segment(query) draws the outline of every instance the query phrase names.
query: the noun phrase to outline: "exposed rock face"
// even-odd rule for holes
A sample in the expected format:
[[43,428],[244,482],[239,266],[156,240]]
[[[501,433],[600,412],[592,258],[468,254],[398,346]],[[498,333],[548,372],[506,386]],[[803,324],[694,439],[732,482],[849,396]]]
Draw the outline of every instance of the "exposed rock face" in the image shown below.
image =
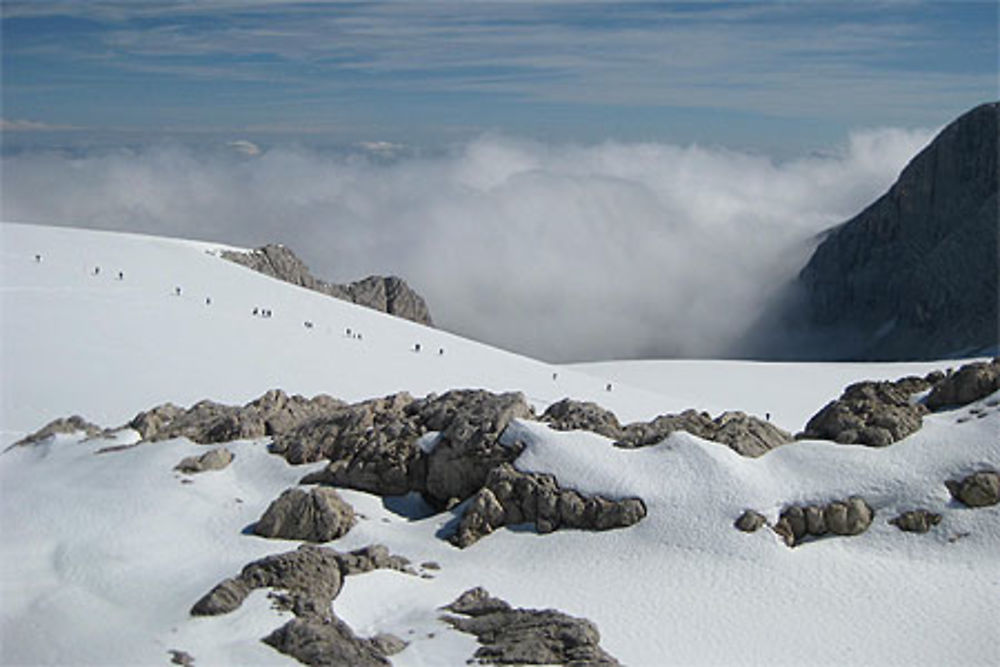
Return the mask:
[[344,285],[328,283],[313,276],[306,265],[289,249],[281,245],[271,244],[246,253],[226,251],[221,254],[224,258],[275,278],[338,298],[429,326],[433,326],[431,315],[423,298],[409,287],[402,279],[395,277],[370,276],[362,280]]
[[754,532],[766,524],[766,517],[758,512],[747,509],[734,523],[736,528],[744,532],[750,533]]
[[649,422],[637,422],[622,426],[612,412],[592,403],[574,401],[568,398],[551,405],[540,418],[556,430],[589,430],[616,440],[616,446],[629,448],[642,447],[659,443],[675,431],[685,431],[699,437],[726,445],[743,456],[757,457],[774,448],[792,441],[791,435],[766,421],[738,412],[725,412],[714,419],[706,413],[693,410],[687,410],[679,414],[660,415]]
[[895,382],[861,382],[848,386],[839,398],[831,402],[809,420],[800,438],[833,440],[843,444],[859,444],[877,447],[886,446],[904,438],[919,429],[922,424],[922,416],[929,411],[923,404],[910,402],[912,394],[930,387],[930,383],[922,378],[905,378]]
[[598,496],[586,496],[576,491],[560,488],[553,475],[520,472],[509,464],[502,464],[491,471],[484,486],[476,493],[462,517],[456,534],[451,538],[453,543],[462,548],[466,547],[503,526],[532,522],[540,533],[547,533],[562,528],[571,528],[591,530],[605,530],[633,525],[646,516],[647,510],[642,500],[638,498],[611,500]]
[[258,522],[253,526],[253,533],[266,537],[321,542],[325,542],[336,539],[346,534],[354,524],[355,518],[353,509],[334,489],[322,487],[306,491],[296,488],[286,489],[279,498],[272,502]]
[[949,490],[955,499],[969,507],[982,507],[994,505],[1000,503],[1000,473],[994,470],[980,470],[958,481],[949,480],[946,484]]
[[69,417],[53,420],[37,431],[14,443],[11,447],[25,446],[37,443],[58,434],[66,434],[80,432],[84,432],[87,437],[93,437],[102,433],[103,429],[95,424],[89,422],[77,414]]
[[784,509],[773,529],[785,542],[790,547],[796,546],[805,538],[810,536],[819,537],[827,534],[842,535],[857,535],[867,530],[873,520],[874,512],[865,500],[857,496],[853,496],[844,501],[834,501],[826,505],[790,506]]
[[962,366],[959,370],[943,378],[934,388],[926,400],[926,406],[932,410],[963,405],[982,399],[1000,389],[1000,356],[989,362],[978,362]]
[[[533,412],[521,393],[494,394],[481,390],[458,390],[414,401],[408,394],[397,394],[374,405],[370,402],[349,406],[335,416],[305,424],[275,440],[273,451],[284,454],[291,463],[328,457],[332,461],[324,471],[305,477],[303,483],[325,483],[353,488],[383,495],[399,495],[413,491],[420,492],[431,504],[442,507],[467,498],[483,485],[490,470],[501,463],[511,461],[520,453],[519,448],[501,445],[500,436],[512,419],[532,417]],[[440,433],[438,442],[428,454],[417,445],[417,438],[430,431]]]
[[243,406],[230,406],[204,400],[186,410],[169,403],[138,414],[126,425],[138,431],[143,440],[157,441],[179,437],[184,437],[198,443],[207,444],[220,443],[240,439],[258,438],[289,430],[294,425],[330,411],[344,403],[322,394],[310,400],[298,395],[290,397],[280,390],[272,390]]
[[608,665],[620,664],[599,646],[600,636],[596,626],[588,620],[573,617],[555,610],[512,609],[505,601],[492,597],[481,587],[466,592],[445,609],[462,616],[447,615],[442,618],[458,630],[475,635],[481,645],[473,657],[481,664]]
[[404,648],[406,643],[390,635],[380,635],[371,639],[358,638],[349,627],[333,614],[331,604],[341,589],[343,576],[386,566],[409,571],[406,559],[390,555],[385,547],[378,545],[345,554],[329,549],[305,544],[295,551],[269,556],[248,564],[237,577],[225,580],[216,586],[192,607],[191,615],[216,615],[230,612],[238,608],[253,589],[267,587],[281,589],[287,592],[272,595],[278,607],[294,612],[296,618],[264,638],[264,642],[308,665],[388,665],[386,657]]
[[1000,102],[978,106],[950,124],[908,164],[890,190],[858,215],[829,233],[801,272],[798,280],[805,294],[805,305],[796,317],[834,340],[851,342],[841,347],[812,348],[805,355],[811,358],[840,358],[896,360],[968,356],[998,347],[998,329],[998,126]]
[[907,532],[926,533],[934,526],[940,523],[942,516],[924,509],[919,509],[902,513],[888,522],[896,526],[901,530]]
[[192,474],[213,470],[221,470],[228,466],[232,461],[234,457],[232,453],[225,447],[213,449],[199,456],[192,456],[184,458],[175,466],[175,470],[185,473]]

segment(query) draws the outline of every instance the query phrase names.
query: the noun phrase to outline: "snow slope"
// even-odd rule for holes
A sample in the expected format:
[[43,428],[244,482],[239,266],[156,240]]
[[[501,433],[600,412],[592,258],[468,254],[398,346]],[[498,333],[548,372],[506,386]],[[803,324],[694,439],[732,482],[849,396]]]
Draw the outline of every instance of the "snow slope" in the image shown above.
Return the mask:
[[[942,481],[982,467],[1000,467],[1000,417],[995,396],[972,406],[929,416],[920,432],[884,450],[802,441],[752,460],[684,433],[642,450],[619,450],[597,434],[554,432],[539,424],[519,421],[511,435],[529,443],[517,466],[557,474],[562,485],[585,491],[644,497],[650,516],[632,528],[601,533],[502,530],[461,551],[434,535],[452,515],[410,520],[375,496],[347,490],[342,494],[364,518],[332,547],[345,550],[378,541],[417,563],[433,560],[442,566],[426,579],[383,570],[348,579],[333,608],[361,635],[390,631],[412,643],[392,660],[399,665],[465,664],[476,641],[439,623],[437,608],[476,584],[518,606],[552,607],[593,620],[601,630],[603,647],[626,664],[998,664],[1000,657],[996,620],[1000,605],[1000,507],[968,510],[951,501]],[[770,412],[777,423],[793,431],[849,382],[943,368],[955,362],[913,365],[761,364],[703,361],[610,363],[558,368],[287,285],[217,258],[218,245],[128,235],[3,224],[0,352],[3,446],[59,416],[77,413],[104,425],[117,425],[158,402],[246,401],[271,388],[355,400],[405,389],[417,394],[459,387],[523,390],[539,409],[564,396],[597,401],[627,421],[690,407]],[[296,546],[241,533],[282,490],[319,465],[292,467],[254,441],[235,442],[232,466],[185,480],[171,469],[181,458],[204,448],[180,439],[97,455],[100,448],[135,441],[135,432],[123,431],[115,442],[67,436],[0,454],[0,664],[167,664],[169,648],[194,654],[197,664],[296,664],[258,641],[285,620],[257,590],[238,612],[214,618],[190,618],[188,609],[206,590],[257,557]],[[745,535],[731,523],[748,506],[775,517],[785,503],[836,499],[860,493],[877,509],[873,527],[859,537],[823,539],[788,550],[769,530]],[[903,533],[885,522],[898,511],[920,506],[942,513],[943,523],[924,536]],[[255,305],[275,311],[269,321],[250,314]],[[347,326],[363,334],[361,342],[345,335]]]

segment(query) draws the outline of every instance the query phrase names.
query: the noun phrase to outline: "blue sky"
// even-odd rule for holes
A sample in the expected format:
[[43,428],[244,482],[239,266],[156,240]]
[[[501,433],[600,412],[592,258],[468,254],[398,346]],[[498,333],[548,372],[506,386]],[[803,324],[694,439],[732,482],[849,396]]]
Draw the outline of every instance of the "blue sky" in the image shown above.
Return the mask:
[[331,144],[381,140],[424,146],[466,140],[488,131],[559,142],[640,141],[714,144],[791,154],[832,144],[854,127],[936,127],[974,105],[997,97],[997,2],[603,3],[555,2],[266,2],[255,0],[87,0],[4,0],[2,24],[2,88],[5,143],[40,143],[101,137],[106,141],[199,136]]

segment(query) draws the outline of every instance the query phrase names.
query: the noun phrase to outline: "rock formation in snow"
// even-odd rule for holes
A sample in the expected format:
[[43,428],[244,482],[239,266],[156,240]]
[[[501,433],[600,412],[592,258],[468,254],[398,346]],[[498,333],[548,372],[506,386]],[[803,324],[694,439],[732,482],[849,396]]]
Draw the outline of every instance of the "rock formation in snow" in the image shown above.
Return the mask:
[[461,518],[458,529],[451,541],[458,546],[464,548],[503,526],[532,523],[539,533],[548,533],[561,528],[592,530],[605,530],[633,525],[647,515],[646,505],[639,497],[613,500],[597,496],[587,496],[573,490],[561,489],[554,475],[520,472],[508,463],[495,468],[490,472],[485,484],[473,497]]
[[925,533],[929,532],[932,527],[939,524],[942,519],[941,515],[925,509],[918,509],[904,512],[889,520],[889,523],[896,526],[904,532]]
[[433,327],[431,315],[424,299],[407,285],[406,281],[394,276],[372,276],[344,285],[329,283],[313,276],[306,265],[289,249],[282,245],[270,244],[248,252],[224,251],[222,257],[272,277],[344,300]]
[[255,534],[265,537],[307,541],[319,543],[334,540],[346,534],[355,523],[355,514],[352,506],[342,499],[333,488],[321,487],[306,491],[295,488],[288,489],[269,505],[262,517],[255,523],[252,530]]
[[791,435],[768,422],[737,411],[725,412],[714,419],[706,413],[690,409],[678,414],[661,415],[648,422],[637,422],[622,426],[614,413],[593,403],[575,401],[567,398],[551,405],[540,418],[558,431],[588,430],[616,440],[616,445],[627,448],[642,447],[659,443],[675,431],[684,431],[705,439],[724,444],[743,456],[755,457],[760,456],[774,448],[793,441]]
[[296,617],[266,637],[262,641],[308,665],[388,665],[387,656],[404,648],[406,643],[390,635],[380,635],[370,639],[359,638],[332,610],[332,601],[340,592],[344,577],[356,573],[384,567],[411,573],[407,559],[389,555],[384,546],[369,547],[345,554],[326,548],[304,545],[293,551],[264,557],[245,566],[239,575],[219,583],[192,607],[191,614],[197,616],[226,614],[239,608],[251,591],[258,588],[273,588],[285,591],[271,595],[277,607],[293,612]]
[[986,507],[1000,503],[1000,473],[994,470],[981,470],[967,476],[960,480],[949,480],[946,484],[949,490],[955,499],[969,507]]
[[482,588],[475,588],[467,591],[444,609],[456,615],[446,615],[441,618],[460,631],[475,635],[481,645],[473,657],[481,664],[610,665],[619,665],[617,660],[600,648],[600,635],[596,626],[588,620],[570,616],[560,611],[513,608],[504,600],[492,597]]
[[932,410],[948,407],[965,405],[974,401],[982,399],[1000,389],[1000,358],[996,358],[989,362],[978,362],[962,366],[959,370],[943,378],[934,388],[926,400],[926,405]]
[[806,300],[794,318],[838,345],[812,349],[807,355],[813,358],[843,358],[897,360],[971,356],[996,349],[1000,341],[998,333],[998,126],[1000,122],[1000,102],[977,106],[950,124],[908,164],[890,190],[858,215],[828,233],[798,277]]
[[185,473],[191,474],[214,470],[221,470],[228,466],[232,461],[234,456],[227,448],[222,447],[215,448],[201,455],[197,455],[184,458],[175,466],[175,470]]
[[843,501],[834,501],[824,505],[789,506],[782,511],[777,522],[772,528],[785,542],[790,547],[798,545],[807,537],[820,537],[828,534],[839,535],[857,535],[868,529],[874,517],[874,509],[862,498],[855,495]]

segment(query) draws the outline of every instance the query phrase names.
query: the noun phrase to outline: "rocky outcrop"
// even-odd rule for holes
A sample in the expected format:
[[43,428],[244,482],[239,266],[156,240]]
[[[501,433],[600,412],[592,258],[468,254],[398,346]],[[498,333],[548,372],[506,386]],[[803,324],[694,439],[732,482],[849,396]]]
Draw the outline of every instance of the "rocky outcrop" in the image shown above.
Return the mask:
[[231,406],[204,400],[187,409],[167,403],[136,415],[126,426],[137,431],[143,440],[154,441],[183,437],[201,444],[223,443],[239,439],[259,438],[290,430],[294,425],[327,413],[345,404],[326,395],[319,395],[309,400],[299,395],[289,396],[280,390],[273,390],[242,406]]
[[41,442],[58,434],[66,434],[82,432],[88,437],[94,437],[104,432],[101,427],[86,420],[77,414],[69,417],[56,419],[50,422],[37,431],[12,444],[10,448],[35,444]]
[[[979,105],[950,124],[908,164],[890,190],[854,218],[828,233],[800,274],[798,282],[805,300],[789,320],[803,322],[817,339],[798,356],[810,358],[902,360],[970,356],[998,347],[998,204],[998,125],[1000,121],[1000,102]],[[822,337],[828,344],[817,344]]]
[[925,509],[918,509],[901,513],[897,516],[889,520],[890,524],[894,525],[904,532],[926,533],[934,526],[939,524],[942,519],[941,515]]
[[345,554],[329,549],[304,544],[295,551],[264,557],[245,566],[239,576],[222,581],[192,607],[191,614],[196,616],[224,614],[237,609],[253,589],[268,587],[284,591],[271,594],[277,607],[293,612],[297,617],[264,638],[264,642],[308,665],[388,665],[387,656],[402,649],[406,643],[390,635],[380,635],[371,639],[361,639],[332,612],[332,602],[341,590],[343,578],[351,574],[386,566],[410,572],[407,560],[397,556],[391,556],[383,546],[377,545]]
[[862,497],[853,496],[843,501],[834,501],[825,505],[791,506],[784,509],[773,529],[785,542],[790,547],[794,547],[809,537],[820,537],[828,534],[837,535],[857,535],[867,530],[874,518],[874,511]]
[[628,448],[643,447],[659,443],[675,431],[685,431],[698,437],[725,445],[744,456],[757,457],[776,447],[792,441],[791,435],[766,421],[738,412],[724,412],[714,419],[707,413],[690,410],[677,414],[661,415],[648,422],[637,422],[622,426],[614,413],[593,403],[574,401],[566,398],[550,406],[540,418],[552,428],[563,431],[576,430],[588,430],[616,440],[616,446]]
[[346,534],[355,523],[355,515],[352,506],[344,501],[334,489],[322,487],[306,491],[295,488],[288,489],[282,493],[280,497],[271,503],[263,515],[253,526],[253,533],[264,537],[298,540],[320,543],[334,540]]
[[638,498],[612,500],[598,496],[587,496],[573,490],[560,488],[554,475],[521,472],[509,464],[502,464],[491,471],[484,486],[474,495],[461,518],[458,528],[450,540],[457,546],[464,548],[503,526],[527,523],[533,523],[538,533],[548,533],[562,528],[592,530],[605,530],[631,526],[646,516],[647,510],[642,500]]
[[214,470],[221,470],[228,466],[232,461],[235,456],[225,447],[213,449],[201,455],[196,455],[184,458],[176,465],[174,469],[182,473],[193,474]]
[[405,281],[397,277],[370,276],[362,280],[343,285],[328,283],[313,276],[306,265],[289,249],[281,245],[271,244],[248,252],[223,251],[222,257],[272,277],[344,300],[429,326],[433,326],[431,315],[424,299],[407,285]]
[[[499,438],[512,419],[533,417],[533,412],[521,393],[495,394],[481,390],[455,390],[442,395],[416,400],[404,394],[348,407],[333,416],[306,424],[274,440],[273,451],[285,455],[290,462],[328,458],[332,461],[327,468],[303,479],[303,483],[324,483],[358,489],[382,495],[398,495],[417,491],[435,506],[446,507],[469,497],[484,484],[489,471],[501,463],[512,461],[520,453],[520,449],[503,445]],[[437,442],[429,452],[417,445],[418,438],[429,432],[438,432]]]
[[483,588],[476,588],[465,592],[445,609],[459,615],[446,615],[441,618],[458,630],[475,635],[481,645],[474,655],[474,659],[482,664],[606,665],[618,665],[617,661],[600,647],[600,635],[595,625],[586,619],[576,618],[555,610],[514,609],[505,601],[492,597]]
[[799,434],[799,438],[833,440],[842,444],[859,444],[876,447],[887,446],[904,438],[921,428],[923,415],[930,411],[922,404],[911,400],[914,393],[925,390],[932,385],[927,379],[911,377],[892,382],[859,382],[846,388],[839,398],[829,403],[809,420],[803,433]]
[[948,480],[946,485],[954,498],[966,506],[975,508],[996,505],[1000,500],[1000,473],[994,470],[980,470],[959,480]]
[[936,384],[925,402],[928,408],[932,410],[965,405],[986,397],[1000,389],[1000,356],[989,362],[978,362],[965,365],[943,378]]

